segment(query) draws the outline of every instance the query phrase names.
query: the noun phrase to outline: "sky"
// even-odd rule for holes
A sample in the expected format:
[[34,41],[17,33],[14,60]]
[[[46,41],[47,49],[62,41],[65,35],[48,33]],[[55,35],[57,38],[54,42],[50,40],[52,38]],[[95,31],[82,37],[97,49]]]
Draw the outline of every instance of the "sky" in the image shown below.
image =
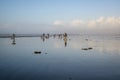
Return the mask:
[[120,34],[120,0],[0,0],[0,34],[14,33],[23,34],[28,33],[26,34],[39,33],[61,33],[65,32],[70,33],[105,33],[110,34],[108,33]]

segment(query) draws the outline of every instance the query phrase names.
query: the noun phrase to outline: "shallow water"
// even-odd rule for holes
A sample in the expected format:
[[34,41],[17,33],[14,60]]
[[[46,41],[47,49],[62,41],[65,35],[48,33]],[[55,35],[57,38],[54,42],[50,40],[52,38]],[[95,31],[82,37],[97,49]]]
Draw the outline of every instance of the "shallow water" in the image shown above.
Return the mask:
[[[14,39],[6,38],[0,38],[0,80],[120,80],[120,44],[119,46],[120,41],[120,37],[118,36],[86,36],[83,35],[79,36],[69,36],[66,38],[55,36],[57,37],[52,37],[45,39],[41,37],[19,37]],[[82,50],[82,48],[93,48],[89,50]],[[35,54],[34,51],[41,51],[41,53]]]

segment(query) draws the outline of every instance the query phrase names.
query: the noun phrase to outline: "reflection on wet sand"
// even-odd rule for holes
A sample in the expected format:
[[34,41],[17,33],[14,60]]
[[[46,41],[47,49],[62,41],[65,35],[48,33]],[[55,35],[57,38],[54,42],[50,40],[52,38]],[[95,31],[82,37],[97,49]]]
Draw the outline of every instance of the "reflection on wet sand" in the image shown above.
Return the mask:
[[[110,53],[115,54],[116,53],[120,53],[120,50],[119,39],[115,39],[111,37],[104,37],[106,38],[101,37],[97,36],[99,37],[90,37],[86,39],[85,37],[79,36],[69,36],[70,40],[71,39],[69,43],[69,46],[67,46],[69,48],[75,49],[76,51],[76,49],[80,50],[84,50],[87,51],[92,50],[104,53]],[[55,43],[54,46],[54,47],[59,48],[63,47],[61,46],[63,45],[59,42],[61,41],[57,42],[53,42]],[[64,36],[64,39],[65,47],[66,45],[67,40],[66,40]]]
[[[42,33],[44,34],[40,35],[39,36],[43,42],[44,42],[49,39],[51,39],[49,38],[55,39],[53,43],[54,44],[50,46],[52,47],[61,48],[63,48],[63,44],[62,44],[64,41],[64,46],[69,48],[83,50],[87,50],[85,51],[91,50],[95,50],[103,53],[103,52],[107,53],[105,52],[113,52],[120,53],[120,49],[119,40],[118,36],[117,39],[115,39],[116,37],[115,38],[111,37],[103,37],[105,38],[101,37],[97,36],[99,37],[88,36],[90,37],[78,36],[73,36],[66,34],[68,33],[60,34],[48,34]],[[14,45],[16,44],[16,38],[17,38],[19,37],[15,34],[12,34],[10,38],[11,38],[12,42],[11,44]],[[70,39],[69,45],[68,47],[68,42]],[[68,37],[69,35],[69,39]],[[57,39],[59,40],[56,40]]]
[[[53,37],[55,40],[55,38],[62,39],[63,37],[64,43],[65,48],[67,45],[67,33],[61,34],[54,34],[52,35],[43,33],[40,37],[41,37],[42,41],[45,42],[45,40],[50,39],[48,38]],[[41,54],[41,51],[34,51],[34,54]],[[47,54],[46,52],[45,54]]]
[[[66,33],[62,33],[64,34],[43,34],[36,36],[28,38],[29,37],[19,38],[17,34],[13,34],[7,39],[5,38],[0,38],[0,45],[4,45],[0,47],[1,54],[0,55],[0,72],[1,70],[0,80],[8,80],[9,77],[10,79],[11,80],[18,80],[18,78],[25,80],[35,79],[40,80],[58,80],[58,78],[62,78],[59,80],[89,80],[89,79],[93,80],[93,78],[96,80],[96,77],[100,75],[97,79],[101,78],[103,80],[115,80],[116,76],[110,76],[113,75],[118,75],[118,77],[120,73],[119,69],[120,65],[120,48],[119,41],[120,43],[120,38],[107,37],[93,36],[73,36]],[[17,43],[17,45],[11,47],[11,43],[12,43],[16,44],[15,40]],[[9,39],[11,41],[10,45],[9,43]],[[77,75],[81,73],[81,76]],[[55,78],[53,77],[58,76]],[[9,38],[13,39],[11,40]],[[107,78],[104,77],[107,76]],[[120,80],[120,79],[116,79],[119,80]]]

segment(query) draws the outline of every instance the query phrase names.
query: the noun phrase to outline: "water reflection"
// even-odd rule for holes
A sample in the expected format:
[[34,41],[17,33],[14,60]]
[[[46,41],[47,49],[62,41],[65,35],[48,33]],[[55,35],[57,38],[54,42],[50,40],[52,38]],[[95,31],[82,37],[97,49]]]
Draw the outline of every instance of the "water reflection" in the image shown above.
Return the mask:
[[[47,34],[43,33],[43,34],[39,36],[43,42],[44,42],[49,39],[54,39],[53,46],[54,47],[59,48],[63,48],[63,46],[66,47],[74,49],[84,50],[88,51],[89,50],[94,50],[104,53],[108,52],[113,53],[120,53],[120,49],[119,40],[120,40],[117,36],[117,39],[112,37],[98,37],[100,36],[96,37],[90,36],[89,37],[79,36],[73,36],[66,34],[68,33],[60,34]],[[15,34],[12,34],[11,38],[12,42],[11,44],[14,45],[16,45],[16,38],[17,38],[19,37]],[[69,47],[68,44],[68,40],[69,42]],[[64,45],[62,44],[63,42],[64,44]],[[69,39],[68,37],[69,35]]]
[[[87,51],[92,50],[104,53],[109,53],[113,54],[118,53],[116,54],[120,53],[120,44],[119,46],[120,39],[116,39],[112,37],[103,37],[105,38],[101,37],[97,36],[99,37],[92,37],[92,36],[86,39],[86,37],[78,36],[69,36],[70,40],[69,42],[69,46],[67,46],[67,42],[69,39],[65,37],[63,37],[65,47],[66,47],[76,50],[76,49],[79,50],[83,50]],[[62,46],[61,42],[59,41],[60,42],[56,41],[58,42],[55,41],[54,43],[54,47],[59,48],[63,47]]]
[[[120,66],[120,48],[119,41],[120,43],[120,38],[106,37],[98,37],[88,36],[90,37],[84,36],[72,36],[66,33],[62,34],[45,34],[43,33],[37,37],[33,37],[27,38],[29,37],[21,38],[17,36],[19,35],[13,34],[12,34],[11,38],[13,42],[11,43],[16,44],[16,39],[18,44],[13,47],[12,45],[8,46],[9,44],[9,39],[4,38],[0,39],[0,50],[1,51],[0,58],[0,80],[35,80],[64,80],[120,80],[119,73],[120,74],[119,68]],[[82,49],[86,49],[87,50],[82,50]],[[119,79],[116,79],[116,77],[119,78]]]

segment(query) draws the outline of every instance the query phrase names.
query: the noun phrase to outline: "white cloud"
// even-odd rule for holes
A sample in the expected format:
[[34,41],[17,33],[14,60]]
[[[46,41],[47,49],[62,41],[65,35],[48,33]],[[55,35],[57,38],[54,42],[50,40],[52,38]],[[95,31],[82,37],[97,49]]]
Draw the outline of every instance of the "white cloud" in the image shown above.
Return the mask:
[[120,27],[120,17],[110,17],[104,18],[106,17],[100,17],[100,18],[92,20],[89,20],[88,23],[85,24],[89,26],[87,27],[91,26],[90,27],[98,28],[99,27],[104,28],[102,27],[107,28],[111,28],[111,27],[115,28],[116,27]]
[[120,17],[117,19],[118,23],[119,25],[120,23]]
[[62,21],[56,20],[58,21],[54,21],[53,25],[58,26],[64,25],[64,22]]
[[96,25],[96,21],[95,20],[92,20],[88,21],[89,22],[85,24],[89,27],[95,27]]
[[74,20],[70,22],[70,25],[73,26],[79,26],[84,23],[82,20]]
[[97,19],[96,20],[97,23],[102,24],[105,22],[105,17],[101,17]]
[[[60,32],[59,33],[65,32],[72,33],[118,33],[119,35],[120,31],[120,17],[99,17],[99,18],[87,20],[80,20],[78,19],[69,21],[69,22],[67,21],[57,20],[53,22],[54,23],[47,25],[49,24],[33,24],[29,23],[23,24],[16,23],[18,24],[14,24],[8,23],[10,24],[5,24],[1,23],[0,26],[0,33],[41,33],[45,32],[56,33]],[[26,32],[26,29],[30,29],[28,30]]]
[[115,26],[120,24],[120,22],[119,18],[111,17],[110,17],[106,19],[106,23],[109,24],[110,24]]
[[86,20],[82,21],[84,20],[78,20],[80,19],[73,20],[66,23],[65,21],[60,21],[58,20],[53,23],[55,25],[60,26],[64,26],[62,27],[56,28],[56,30],[59,29],[57,30],[72,32],[87,32],[85,33],[91,32],[89,33],[93,32],[102,33],[107,33],[111,32],[112,34],[112,32],[119,33],[120,31],[120,17],[101,17],[94,19]]
[[85,21],[77,19],[75,20],[70,21],[66,23],[64,21],[60,21],[58,20],[53,22],[53,25],[60,26],[74,26],[72,27],[79,26],[80,27],[84,25],[85,26],[94,28],[93,27],[104,26],[108,27],[106,26],[120,26],[120,17],[99,17],[99,18],[91,20]]

